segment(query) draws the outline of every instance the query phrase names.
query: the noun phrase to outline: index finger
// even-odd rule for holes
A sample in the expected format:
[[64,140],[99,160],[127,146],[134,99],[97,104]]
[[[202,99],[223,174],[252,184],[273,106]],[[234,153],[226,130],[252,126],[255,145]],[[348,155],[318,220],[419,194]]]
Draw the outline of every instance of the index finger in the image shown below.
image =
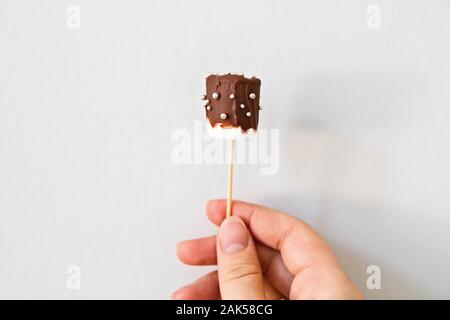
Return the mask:
[[[298,275],[304,269],[314,264],[329,265],[338,265],[337,260],[327,243],[307,224],[298,219],[286,214],[260,205],[239,201],[233,200],[232,207],[232,214],[238,216],[244,220],[253,236],[257,241],[276,250],[279,250],[289,272],[294,275]],[[212,200],[208,202],[206,211],[210,220],[218,226],[226,216],[226,200],[220,199],[218,200]]]

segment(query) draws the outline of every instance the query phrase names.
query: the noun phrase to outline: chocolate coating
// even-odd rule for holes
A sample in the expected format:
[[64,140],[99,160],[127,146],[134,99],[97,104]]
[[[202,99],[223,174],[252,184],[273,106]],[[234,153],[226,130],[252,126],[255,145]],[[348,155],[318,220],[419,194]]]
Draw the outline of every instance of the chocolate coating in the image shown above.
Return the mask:
[[[240,128],[244,133],[251,129],[257,130],[259,115],[260,87],[262,82],[257,78],[247,78],[243,76],[232,74],[224,75],[211,75],[206,78],[206,98],[208,102],[205,107],[206,115],[212,127],[219,126],[223,128]],[[224,120],[223,114],[227,114]]]

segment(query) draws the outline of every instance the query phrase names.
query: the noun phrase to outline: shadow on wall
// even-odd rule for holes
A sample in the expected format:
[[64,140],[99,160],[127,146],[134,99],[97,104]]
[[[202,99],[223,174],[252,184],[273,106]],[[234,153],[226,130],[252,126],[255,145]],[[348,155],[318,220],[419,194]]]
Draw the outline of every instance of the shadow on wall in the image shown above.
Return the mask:
[[[395,231],[395,222],[389,222],[398,213],[394,212],[395,202],[390,193],[393,177],[385,142],[394,137],[395,130],[401,130],[405,115],[411,115],[421,107],[420,98],[425,86],[412,75],[396,74],[394,70],[363,73],[320,74],[302,77],[294,96],[287,103],[292,106],[289,110],[288,128],[282,131],[282,142],[280,174],[284,176],[290,194],[275,194],[259,200],[263,203],[290,213],[303,212],[299,217],[314,226],[331,244],[347,272],[363,291],[367,298],[380,299],[384,298],[397,299],[425,298],[430,293],[412,283],[399,270],[402,244]],[[382,290],[368,290],[366,286],[368,265],[378,264],[382,271]],[[407,256],[410,261],[415,258]]]
[[367,280],[371,274],[366,273],[367,267],[372,265],[377,259],[371,257],[365,252],[357,251],[341,243],[331,241],[330,245],[332,246],[344,269],[363,292],[367,299],[428,299],[433,294],[425,292],[424,288],[420,288],[408,278],[399,270],[395,269],[392,265],[386,264],[379,265],[381,272],[381,288],[369,290],[366,284]]
[[298,90],[289,103],[297,107],[290,109],[290,127],[294,129],[302,129],[309,128],[335,130],[343,129],[360,130],[384,129],[388,126],[394,125],[403,111],[407,109],[411,112],[411,107],[417,104],[416,96],[422,93],[426,84],[423,80],[418,79],[416,74],[396,74],[395,70],[367,73],[316,74],[311,76],[304,76],[299,81]]
[[286,102],[290,105],[288,127],[282,130],[281,161],[280,173],[287,175],[287,179],[294,184],[300,181],[305,191],[332,194],[337,197],[383,203],[389,196],[389,190],[392,174],[386,148],[386,140],[395,138],[396,130],[402,130],[406,112],[410,117],[421,105],[419,101],[424,84],[407,74],[395,74],[392,70],[384,72],[363,73],[321,74],[303,77],[298,83],[299,90]]
[[[391,242],[402,239],[394,240],[395,234],[389,224],[382,224],[382,220],[390,213],[381,213],[387,209],[360,203],[349,203],[323,197],[319,199],[317,196],[297,195],[272,195],[257,200],[263,204],[291,214],[308,223],[324,237],[330,245],[347,273],[368,299],[420,299],[432,297],[433,293],[417,286],[406,274],[399,271],[397,265],[403,252],[396,254]],[[366,273],[367,267],[375,264],[381,268],[381,289],[369,290],[365,284],[370,275]],[[328,211],[323,209],[329,206],[333,208]],[[373,224],[380,226],[375,228]],[[394,260],[390,257],[398,257]]]

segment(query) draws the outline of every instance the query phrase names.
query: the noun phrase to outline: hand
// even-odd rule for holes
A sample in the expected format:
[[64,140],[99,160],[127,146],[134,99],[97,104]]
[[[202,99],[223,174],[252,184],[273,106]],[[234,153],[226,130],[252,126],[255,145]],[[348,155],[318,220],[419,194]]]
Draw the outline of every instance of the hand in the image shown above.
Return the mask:
[[344,273],[329,246],[312,228],[303,222],[286,214],[258,205],[237,201],[233,201],[232,210],[233,216],[225,220],[226,200],[213,200],[208,203],[206,211],[209,219],[220,228],[217,236],[213,236],[185,241],[178,244],[177,251],[180,261],[190,265],[218,265],[218,270],[207,274],[191,284],[180,289],[173,294],[174,299],[313,299],[363,299],[362,294]]

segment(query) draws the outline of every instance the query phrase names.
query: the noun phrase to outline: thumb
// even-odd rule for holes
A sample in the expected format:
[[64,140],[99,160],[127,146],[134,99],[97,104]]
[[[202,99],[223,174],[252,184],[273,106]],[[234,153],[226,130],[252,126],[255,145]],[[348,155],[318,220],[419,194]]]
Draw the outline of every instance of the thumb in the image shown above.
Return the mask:
[[260,300],[265,299],[261,268],[256,251],[255,244],[249,232],[244,223],[239,217],[233,216],[223,221],[220,227],[219,234],[217,238],[217,246],[218,272],[220,289],[221,295],[224,300],[250,300],[248,299]]

